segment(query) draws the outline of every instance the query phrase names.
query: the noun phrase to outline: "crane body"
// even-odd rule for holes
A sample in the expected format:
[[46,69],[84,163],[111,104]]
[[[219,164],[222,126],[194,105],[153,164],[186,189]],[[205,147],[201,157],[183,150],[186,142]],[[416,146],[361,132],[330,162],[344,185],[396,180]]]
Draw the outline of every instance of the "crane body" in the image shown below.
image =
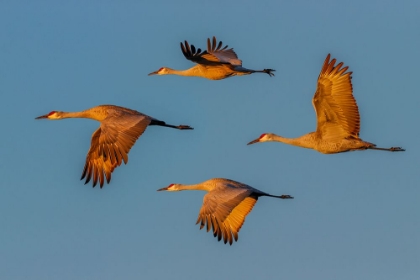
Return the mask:
[[208,233],[213,228],[213,234],[219,241],[223,239],[225,244],[228,243],[232,245],[233,241],[238,241],[238,233],[244,222],[245,218],[252,209],[260,196],[265,196],[283,199],[294,199],[289,195],[282,195],[278,196],[269,194],[261,191],[245,184],[228,179],[218,178],[214,178],[198,184],[190,185],[176,184],[172,184],[165,188],[162,188],[157,191],[171,191],[194,190],[200,190],[208,192],[203,199],[203,203],[196,224],[200,224],[200,229],[206,227]]
[[312,101],[317,117],[317,128],[315,132],[312,132],[296,138],[287,138],[271,133],[264,133],[258,138],[248,143],[248,145],[261,142],[275,141],[305,148],[313,149],[321,153],[328,154],[338,153],[357,150],[364,150],[369,149],[395,152],[396,151],[406,151],[400,147],[381,148],[372,143],[363,140],[359,138],[360,124],[360,117],[357,104],[353,96],[352,91],[351,76],[352,72],[347,72],[348,66],[344,67],[342,62],[336,65],[336,59],[330,60],[330,53],[325,60],[319,76],[317,89]]
[[109,184],[111,179],[111,174],[116,167],[120,166],[122,162],[128,163],[128,154],[131,148],[148,126],[155,125],[173,128],[182,130],[187,129],[194,129],[189,126],[184,125],[174,126],[131,109],[113,105],[102,105],[78,112],[71,112],[53,111],[48,114],[37,117],[36,119],[42,119],[57,120],[69,118],[86,118],[95,120],[101,123],[99,128],[92,134],[91,145],[87,155],[85,164],[81,179],[86,178],[85,185],[93,178],[93,188],[99,182],[102,189],[105,179]]
[[214,36],[212,42],[208,37],[207,44],[207,50],[202,52],[201,49],[197,49],[186,41],[180,43],[182,52],[187,59],[197,63],[196,65],[189,69],[185,70],[177,70],[167,67],[163,67],[156,71],[148,74],[150,75],[168,75],[168,74],[184,76],[189,76],[206,78],[212,80],[218,80],[234,76],[248,75],[254,73],[265,73],[270,76],[274,76],[274,69],[253,70],[242,67],[242,62],[237,56],[233,49],[227,49],[228,45],[222,48],[222,44],[221,40],[218,44]]

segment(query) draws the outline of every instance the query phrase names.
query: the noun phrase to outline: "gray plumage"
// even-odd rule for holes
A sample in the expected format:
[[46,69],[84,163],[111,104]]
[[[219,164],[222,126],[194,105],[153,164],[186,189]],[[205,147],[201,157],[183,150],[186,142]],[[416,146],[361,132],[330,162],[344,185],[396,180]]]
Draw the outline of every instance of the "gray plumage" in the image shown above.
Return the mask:
[[164,75],[171,74],[185,76],[193,76],[205,78],[213,80],[218,80],[238,75],[248,75],[254,73],[265,73],[270,76],[274,76],[274,69],[253,70],[242,67],[242,61],[238,59],[237,55],[231,47],[229,50],[227,45],[222,48],[223,44],[221,41],[217,44],[217,39],[213,36],[212,42],[208,37],[207,44],[207,50],[201,51],[201,49],[196,49],[194,45],[191,45],[186,41],[180,43],[181,49],[186,59],[193,61],[198,64],[187,70],[175,70],[167,67],[163,67],[156,71],[148,74],[151,75]]
[[245,218],[252,209],[260,196],[266,196],[284,199],[292,199],[291,195],[285,195],[277,196],[268,194],[245,184],[237,182],[232,180],[220,178],[214,178],[198,184],[192,185],[172,184],[165,188],[159,189],[158,191],[202,190],[208,192],[203,199],[203,204],[198,215],[197,224],[200,224],[200,229],[206,227],[208,233],[213,228],[213,234],[219,241],[223,239],[225,244],[228,243],[232,245],[233,241],[238,241],[238,233],[244,222]]
[[141,113],[127,108],[111,105],[101,105],[79,112],[69,112],[53,111],[48,114],[35,118],[38,119],[44,119],[57,120],[67,118],[89,118],[100,122],[100,127],[92,134],[91,145],[86,157],[86,162],[83,171],[81,179],[86,178],[85,184],[92,179],[94,188],[99,180],[100,188],[102,188],[105,180],[109,183],[111,179],[111,174],[116,167],[120,166],[122,162],[128,163],[128,154],[131,148],[149,125],[156,125],[169,127],[177,129],[194,129],[184,125],[174,126]]
[[328,54],[325,60],[318,79],[317,89],[312,101],[317,117],[317,128],[315,132],[312,132],[296,138],[287,138],[271,133],[264,133],[258,138],[248,143],[248,145],[260,142],[275,141],[305,148],[313,149],[319,152],[327,154],[338,153],[350,151],[371,149],[389,151],[406,151],[400,147],[382,148],[376,147],[376,145],[365,141],[359,138],[360,124],[360,117],[357,104],[353,96],[352,91],[351,76],[352,72],[347,72],[348,66],[344,67],[342,62],[336,65],[336,59],[330,60],[330,54]]

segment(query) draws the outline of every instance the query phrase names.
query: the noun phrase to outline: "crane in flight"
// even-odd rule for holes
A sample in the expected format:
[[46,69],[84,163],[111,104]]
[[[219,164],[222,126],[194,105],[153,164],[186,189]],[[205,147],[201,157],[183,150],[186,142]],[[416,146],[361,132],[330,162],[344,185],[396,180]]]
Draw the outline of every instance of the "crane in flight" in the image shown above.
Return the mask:
[[219,80],[234,76],[248,75],[254,73],[265,73],[270,76],[274,76],[274,69],[253,70],[242,67],[242,61],[238,59],[238,58],[232,47],[229,50],[227,45],[222,48],[223,44],[221,40],[217,45],[216,37],[213,36],[212,42],[209,37],[207,40],[207,50],[201,51],[201,48],[196,49],[194,45],[191,45],[186,41],[180,43],[181,49],[186,59],[190,60],[198,64],[187,70],[175,70],[167,67],[163,67],[156,71],[148,74],[149,75],[166,75],[170,74],[184,76],[192,76],[206,78],[212,80]]
[[105,180],[110,184],[111,174],[116,167],[120,166],[123,161],[127,164],[129,151],[136,141],[142,134],[148,126],[155,125],[173,128],[182,130],[187,129],[193,129],[192,127],[185,125],[174,126],[141,113],[127,108],[111,105],[101,105],[79,112],[71,112],[53,111],[48,114],[37,117],[36,119],[58,120],[68,118],[89,118],[100,122],[100,126],[93,134],[91,140],[91,145],[86,157],[86,162],[82,174],[81,180],[86,178],[85,185],[93,178],[93,187],[95,187],[98,181],[102,189]]
[[227,179],[219,178],[214,178],[195,185],[171,184],[167,187],[159,189],[157,191],[171,191],[194,190],[200,190],[209,192],[204,196],[203,203],[196,224],[200,223],[200,229],[206,227],[208,233],[212,227],[214,237],[217,237],[219,242],[223,238],[225,244],[229,242],[230,245],[238,239],[238,233],[244,222],[245,218],[252,209],[260,196],[265,196],[283,199],[294,199],[289,195],[285,195],[277,196],[266,193],[242,183]]
[[351,76],[352,72],[347,72],[348,66],[344,67],[342,62],[336,65],[336,59],[330,60],[330,54],[328,54],[325,60],[318,79],[317,89],[313,98],[312,103],[316,113],[317,121],[317,127],[315,131],[296,138],[287,138],[271,133],[264,133],[258,138],[248,143],[248,145],[260,142],[276,141],[305,148],[313,149],[321,153],[329,154],[368,149],[397,152],[395,151],[406,151],[400,147],[382,148],[376,147],[375,144],[364,141],[359,138],[360,124],[360,117],[357,104],[353,96],[352,91]]

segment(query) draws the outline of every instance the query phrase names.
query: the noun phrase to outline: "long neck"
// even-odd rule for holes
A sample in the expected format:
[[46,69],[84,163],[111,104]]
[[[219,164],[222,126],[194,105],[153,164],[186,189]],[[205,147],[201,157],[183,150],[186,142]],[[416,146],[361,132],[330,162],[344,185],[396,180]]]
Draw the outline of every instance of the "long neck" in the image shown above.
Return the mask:
[[201,76],[200,73],[200,72],[196,66],[193,67],[189,69],[183,70],[177,70],[169,68],[167,68],[167,74],[170,74],[184,76]]
[[295,138],[288,138],[272,134],[270,142],[271,141],[276,141],[295,146],[312,149],[316,146],[316,141],[314,135],[313,137],[313,133],[311,133]]
[[93,119],[99,121],[101,121],[107,117],[107,113],[106,106],[98,106],[83,111],[77,112],[60,112],[59,117],[59,119],[70,118],[86,118]]
[[179,184],[177,188],[179,191],[184,190],[195,190],[210,191],[212,188],[213,187],[209,185],[204,182],[203,183],[190,185],[185,185]]

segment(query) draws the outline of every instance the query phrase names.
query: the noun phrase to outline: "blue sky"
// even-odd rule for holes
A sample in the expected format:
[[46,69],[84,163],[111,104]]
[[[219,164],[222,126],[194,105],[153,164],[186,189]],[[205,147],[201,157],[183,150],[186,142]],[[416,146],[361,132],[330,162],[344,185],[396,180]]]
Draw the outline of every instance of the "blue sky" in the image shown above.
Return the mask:
[[[420,237],[419,108],[418,79],[420,56],[420,1],[316,1],[91,1],[4,1],[0,2],[0,82],[2,125],[0,168],[0,279],[9,279],[287,279],[417,279],[420,274]],[[328,53],[348,65],[353,73],[353,86],[361,117],[361,138],[382,147],[401,146],[408,150],[404,153],[366,151],[330,155],[277,143],[245,145],[266,131],[292,138],[314,130],[316,123],[311,101],[322,64]],[[102,104],[114,104],[134,109],[172,124],[189,124],[195,131],[181,131],[160,127],[149,127],[131,150],[128,164],[115,170],[111,184],[99,190],[79,181],[92,134],[99,124],[92,120],[35,121],[35,117],[53,110],[78,111]],[[293,195],[295,200],[286,201],[262,197],[248,216],[239,234],[239,241],[231,246],[223,244],[195,225],[204,192],[161,193],[155,191],[172,183],[194,184],[214,177],[224,177],[246,183],[268,193]],[[253,69],[274,68],[276,76],[257,74],[218,81],[172,76],[146,76],[163,66],[184,70],[194,65],[183,57],[178,42],[185,40],[204,49],[207,37],[214,36],[235,49],[244,66]]]

